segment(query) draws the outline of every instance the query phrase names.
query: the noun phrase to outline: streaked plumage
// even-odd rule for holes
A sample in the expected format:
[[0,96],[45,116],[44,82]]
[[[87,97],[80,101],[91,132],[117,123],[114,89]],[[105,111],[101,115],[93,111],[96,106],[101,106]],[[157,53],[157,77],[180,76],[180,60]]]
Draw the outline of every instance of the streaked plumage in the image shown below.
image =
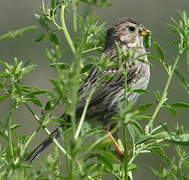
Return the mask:
[[[122,72],[121,68],[114,67],[110,67],[106,70],[101,72],[99,71],[97,66],[94,66],[89,73],[89,75],[81,86],[78,92],[79,102],[77,106],[76,111],[77,118],[81,117],[86,100],[86,98],[94,87],[96,86],[97,82],[99,83],[94,92],[90,100],[88,108],[86,117],[87,119],[94,118],[98,117],[102,122],[112,116],[117,110],[119,102],[124,101],[124,89],[125,77]],[[113,61],[117,60],[116,55],[115,42],[119,44],[122,52],[125,51],[130,51],[130,49],[136,48],[135,58],[141,55],[146,53],[145,49],[143,45],[143,38],[140,34],[140,31],[145,30],[144,26],[143,26],[136,22],[136,20],[129,18],[122,18],[111,25],[108,29],[106,35],[104,49],[104,55],[111,59]],[[123,64],[127,69],[127,84],[131,86],[136,89],[146,89],[149,81],[150,75],[149,65],[138,60],[134,60],[131,64]],[[44,141],[27,157],[26,162],[30,163],[49,145],[52,143],[52,139],[49,137]],[[128,99],[130,101],[136,101],[138,94],[133,92],[129,94]],[[60,136],[58,128],[52,132],[51,137],[57,138]],[[114,74],[114,76],[106,81],[104,77],[108,74]],[[142,59],[147,62],[147,57],[145,54]]]

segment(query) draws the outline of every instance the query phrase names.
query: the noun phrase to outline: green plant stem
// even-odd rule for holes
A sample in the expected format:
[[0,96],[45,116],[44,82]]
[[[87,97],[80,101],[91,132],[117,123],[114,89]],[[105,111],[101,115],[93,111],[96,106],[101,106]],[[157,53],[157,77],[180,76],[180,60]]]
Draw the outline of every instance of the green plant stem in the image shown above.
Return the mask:
[[102,47],[97,47],[93,48],[82,51],[82,54],[84,54],[95,50],[102,49]]
[[12,134],[11,129],[12,120],[11,119],[12,111],[11,111],[8,116],[8,120],[7,118],[8,122],[8,136],[9,150],[11,156],[12,162],[13,164],[14,162],[14,152],[13,147],[12,136],[11,132]]
[[41,124],[32,134],[27,141],[24,146],[23,151],[24,152],[26,148],[27,148],[31,141],[39,131],[41,128]]
[[163,104],[166,100],[167,94],[168,89],[170,85],[170,83],[172,79],[174,72],[179,60],[181,54],[179,52],[176,58],[172,68],[170,72],[166,83],[161,97],[157,106],[156,105],[156,109],[155,109],[151,119],[149,122],[146,127],[147,127],[147,132],[151,132],[153,128],[153,123]]
[[72,4],[73,14],[73,27],[75,34],[77,31],[77,0],[72,0]]
[[[73,159],[71,157],[66,151],[58,142],[55,138],[52,137],[52,139],[54,143],[63,154],[65,154],[68,159]],[[33,111],[27,103],[25,103],[25,105],[26,107],[36,120],[40,123],[40,119],[38,117]],[[49,130],[44,126],[42,126],[42,127],[49,137],[50,137],[51,134]]]
[[[123,140],[124,156],[123,166],[124,168],[124,180],[128,180],[128,154],[127,139],[128,134],[127,133],[127,123],[125,123],[125,114],[124,112],[124,117],[122,117],[122,121],[123,133]],[[124,94],[125,98],[124,103],[124,107],[125,111],[127,109],[128,101],[128,95],[127,93],[128,89],[127,85],[128,87],[127,79],[128,81],[127,76],[127,69],[125,69],[122,67],[123,68],[123,72],[125,75],[125,81]]]
[[94,92],[96,88],[93,88],[88,97],[86,101],[82,115],[80,119],[80,121],[76,132],[75,135],[74,139],[77,140],[77,139],[79,135],[84,121],[87,111],[89,103]]
[[64,33],[66,39],[71,50],[74,55],[76,52],[73,42],[68,32],[65,22],[65,17],[64,19],[65,11],[65,5],[62,5],[61,8],[61,16],[60,14],[61,20],[61,26],[62,24],[61,29]]
[[128,150],[127,143],[127,129],[126,125],[123,124],[122,127],[123,125],[123,140],[124,154],[124,159],[123,163],[124,171],[124,179],[127,180],[128,180],[128,152],[127,148]]
[[[77,101],[77,92],[79,84],[78,79],[79,81],[81,66],[81,58],[79,54],[77,54],[75,47],[67,29],[65,22],[65,17],[64,19],[65,14],[65,10],[66,6],[62,4],[61,9],[61,30],[62,30],[64,34],[68,44],[74,56],[75,60],[73,68],[73,70],[70,75],[70,80],[72,80],[70,86],[70,91],[72,95],[72,97],[70,97],[70,102],[68,108],[68,112],[71,117],[72,134],[73,142],[72,140],[73,146],[71,147],[70,145],[71,155],[74,150],[72,150],[78,146],[77,142],[74,137],[76,132],[76,121],[75,108]],[[74,179],[76,178],[75,176],[77,169],[77,163],[76,159],[78,159],[74,156],[70,163],[70,168],[69,176],[70,174],[70,179]],[[76,0],[74,0],[73,4],[72,4],[74,9],[73,16],[74,28],[74,32],[78,31],[77,30],[76,13]]]
[[20,154],[21,155],[16,158],[15,163],[16,164],[20,161],[20,157],[21,156],[22,157],[25,152],[26,148],[27,148],[31,141],[35,136],[40,129],[41,129],[41,124],[32,134],[24,145],[22,149],[21,147],[21,151]]

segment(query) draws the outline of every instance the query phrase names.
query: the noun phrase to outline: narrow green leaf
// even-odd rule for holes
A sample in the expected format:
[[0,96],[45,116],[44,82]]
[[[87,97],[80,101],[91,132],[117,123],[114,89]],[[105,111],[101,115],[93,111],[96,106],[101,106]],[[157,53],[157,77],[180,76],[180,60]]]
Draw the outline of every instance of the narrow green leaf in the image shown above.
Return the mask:
[[46,104],[44,109],[46,110],[44,111],[48,111],[54,106],[55,102],[54,100],[49,100]]
[[163,61],[158,57],[152,55],[148,55],[148,59],[152,60],[161,61],[159,62]]
[[10,95],[2,95],[4,96],[0,96],[0,101],[2,101],[10,97]]
[[158,103],[161,97],[161,94],[159,90],[155,90],[157,91],[153,91],[153,93],[152,93],[155,98],[155,99]]
[[9,70],[11,67],[9,64],[4,61],[0,61],[0,64],[3,66],[5,66],[3,67]]
[[144,134],[144,131],[141,125],[136,121],[131,121],[131,123],[133,127],[135,129],[135,133],[136,132],[139,134]]
[[134,141],[135,138],[135,131],[132,125],[130,124],[127,125],[129,133]]
[[141,63],[147,64],[152,67],[153,67],[153,64],[149,62],[145,61],[147,60],[142,59],[138,59],[138,61],[143,62]]
[[164,60],[165,62],[165,54],[163,50],[158,43],[154,41],[154,43],[153,43],[158,53],[158,54],[163,62]]
[[135,144],[137,145],[145,142],[149,140],[151,137],[146,135],[146,136],[141,137]]
[[188,108],[189,108],[189,104],[184,102],[176,102],[178,103],[174,103],[170,106],[175,107]]
[[132,91],[138,93],[140,94],[147,93],[148,93],[148,91],[143,89],[136,89]]
[[26,101],[30,101],[37,105],[37,106],[42,107],[42,104],[39,99],[35,98],[36,97],[32,97],[30,98],[26,98]]
[[146,103],[148,104],[143,104],[138,107],[138,110],[141,111],[145,111],[149,109],[153,104],[154,103]]
[[104,152],[96,154],[98,160],[104,164],[108,169],[112,171],[113,169],[112,161],[116,159],[115,158],[112,154],[110,155],[111,154],[107,152]]
[[177,26],[176,26],[172,24],[167,24],[165,25],[172,29],[171,33],[172,32],[178,32],[178,30]]
[[0,136],[3,137],[7,137],[6,131],[2,130],[0,130]]
[[40,42],[44,40],[46,36],[44,33],[41,33],[41,35],[40,33],[34,41],[36,42]]
[[35,91],[28,94],[27,96],[33,96],[41,94],[44,94],[48,92],[49,91],[42,90],[38,90],[40,91]]
[[85,66],[84,66],[81,71],[81,75],[82,74],[87,72],[92,68],[93,64],[89,64]]
[[52,33],[51,32],[48,36],[50,41],[56,45],[59,45],[59,41],[56,35]]
[[23,62],[21,61],[22,62],[17,63],[19,62],[16,62],[12,72],[15,74],[21,73],[19,72],[22,71]]
[[30,72],[35,69],[37,65],[32,65],[22,68],[22,72],[24,75]]
[[40,15],[36,14],[35,15],[38,21],[41,26],[45,31],[49,31],[49,27],[48,20],[44,15]]
[[34,30],[38,27],[34,26],[29,26],[27,27],[26,27],[19,29],[11,31],[10,31],[7,33],[3,35],[0,35],[0,40],[7,40],[13,38],[15,38],[22,35],[27,32]]
[[170,136],[165,139],[175,144],[187,146],[189,146],[189,134],[181,134],[183,135],[175,136]]
[[179,71],[175,70],[175,73],[176,75],[179,79],[181,84],[185,89],[189,90],[189,84],[186,80],[185,78]]
[[50,67],[57,68],[59,68],[63,70],[64,69],[70,69],[70,65],[65,63],[52,63],[51,62]]
[[4,87],[4,86],[0,81],[0,88],[3,89]]
[[17,124],[15,124],[11,126],[11,130],[15,129],[19,127],[21,127],[21,125]]
[[151,116],[143,115],[139,115],[141,114],[135,116],[136,121],[137,120],[142,120],[140,119],[144,120],[142,119],[148,119],[146,120],[153,118]]
[[164,103],[163,106],[169,109],[173,115],[176,115],[177,111],[176,112],[176,107],[173,106],[167,103]]
[[128,171],[132,171],[137,169],[137,165],[135,164],[129,164],[128,169]]

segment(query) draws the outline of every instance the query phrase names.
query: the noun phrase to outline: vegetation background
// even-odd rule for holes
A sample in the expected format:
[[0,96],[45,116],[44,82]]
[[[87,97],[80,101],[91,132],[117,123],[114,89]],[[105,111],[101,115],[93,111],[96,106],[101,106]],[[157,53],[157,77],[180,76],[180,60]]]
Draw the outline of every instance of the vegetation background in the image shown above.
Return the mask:
[[[189,13],[189,0],[184,0],[180,1],[174,0],[160,0],[156,1],[148,0],[144,0],[140,1],[136,0],[110,0],[112,6],[94,9],[94,14],[98,15],[101,22],[106,22],[107,26],[117,19],[126,16],[135,18],[139,22],[149,28],[153,34],[152,38],[159,43],[166,52],[168,63],[172,64],[176,53],[174,48],[170,46],[171,39],[173,41],[173,36],[168,33],[169,29],[164,24],[170,21],[170,17],[177,17],[177,9],[184,10]],[[15,56],[16,57],[23,59],[31,60],[32,64],[38,64],[38,66],[34,72],[27,75],[23,80],[29,84],[34,84],[45,89],[49,89],[50,85],[48,78],[52,77],[53,73],[49,70],[47,62],[42,53],[45,48],[49,46],[48,42],[44,41],[40,43],[35,43],[34,40],[41,30],[38,29],[32,33],[27,33],[23,36],[15,39],[0,42],[0,53],[1,59],[6,59],[10,64]],[[38,12],[38,5],[42,2],[39,0],[30,1],[20,0],[5,0],[7,1],[0,0],[0,34],[3,34],[10,30],[32,25],[36,25],[37,21],[34,14]],[[149,167],[159,168],[160,162],[160,158],[153,154],[146,154],[141,156],[137,159],[137,163],[140,169],[135,172],[134,176],[136,180],[143,179],[156,179]],[[158,117],[162,122],[166,122],[173,127],[178,123],[187,129],[189,128],[188,117],[188,109],[180,109],[176,115],[172,116],[169,110],[162,110]],[[157,89],[163,89],[167,76],[165,72],[159,64],[153,61],[154,67],[151,68],[151,80],[148,88],[150,92]],[[36,128],[37,124],[32,118],[26,110],[20,108],[16,113],[16,122],[22,125],[19,132],[28,135]],[[188,101],[188,97],[183,88],[179,84],[179,82],[175,76],[172,84],[169,90],[169,100],[173,102],[180,101]],[[0,104],[0,121],[5,121],[8,111],[6,101]],[[147,102],[153,99],[152,95],[148,94],[140,97],[138,104]],[[187,76],[188,73],[185,65],[185,61],[180,60],[180,70]],[[33,145],[43,139],[46,135],[42,132],[33,141]],[[39,158],[32,164],[38,168]],[[83,6],[78,10],[82,14],[85,7]],[[66,52],[65,56],[69,58],[70,54]],[[168,153],[175,153],[170,149],[168,149]],[[72,22],[70,17],[68,17],[67,22]],[[44,158],[48,151],[43,154]],[[62,36],[62,41],[65,39]]]

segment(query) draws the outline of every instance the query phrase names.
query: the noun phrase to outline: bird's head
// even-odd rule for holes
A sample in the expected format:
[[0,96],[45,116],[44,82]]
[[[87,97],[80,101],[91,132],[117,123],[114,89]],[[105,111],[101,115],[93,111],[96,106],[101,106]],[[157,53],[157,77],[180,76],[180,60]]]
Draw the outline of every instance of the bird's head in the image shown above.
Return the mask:
[[140,24],[135,20],[131,18],[125,17],[126,18],[122,18],[113,23],[108,29],[106,34],[105,43],[105,50],[113,46],[115,43],[116,42],[120,43],[120,45],[125,47],[129,49],[130,48],[139,47],[143,47],[143,37],[147,35],[149,35],[150,31],[146,29],[143,25]]

